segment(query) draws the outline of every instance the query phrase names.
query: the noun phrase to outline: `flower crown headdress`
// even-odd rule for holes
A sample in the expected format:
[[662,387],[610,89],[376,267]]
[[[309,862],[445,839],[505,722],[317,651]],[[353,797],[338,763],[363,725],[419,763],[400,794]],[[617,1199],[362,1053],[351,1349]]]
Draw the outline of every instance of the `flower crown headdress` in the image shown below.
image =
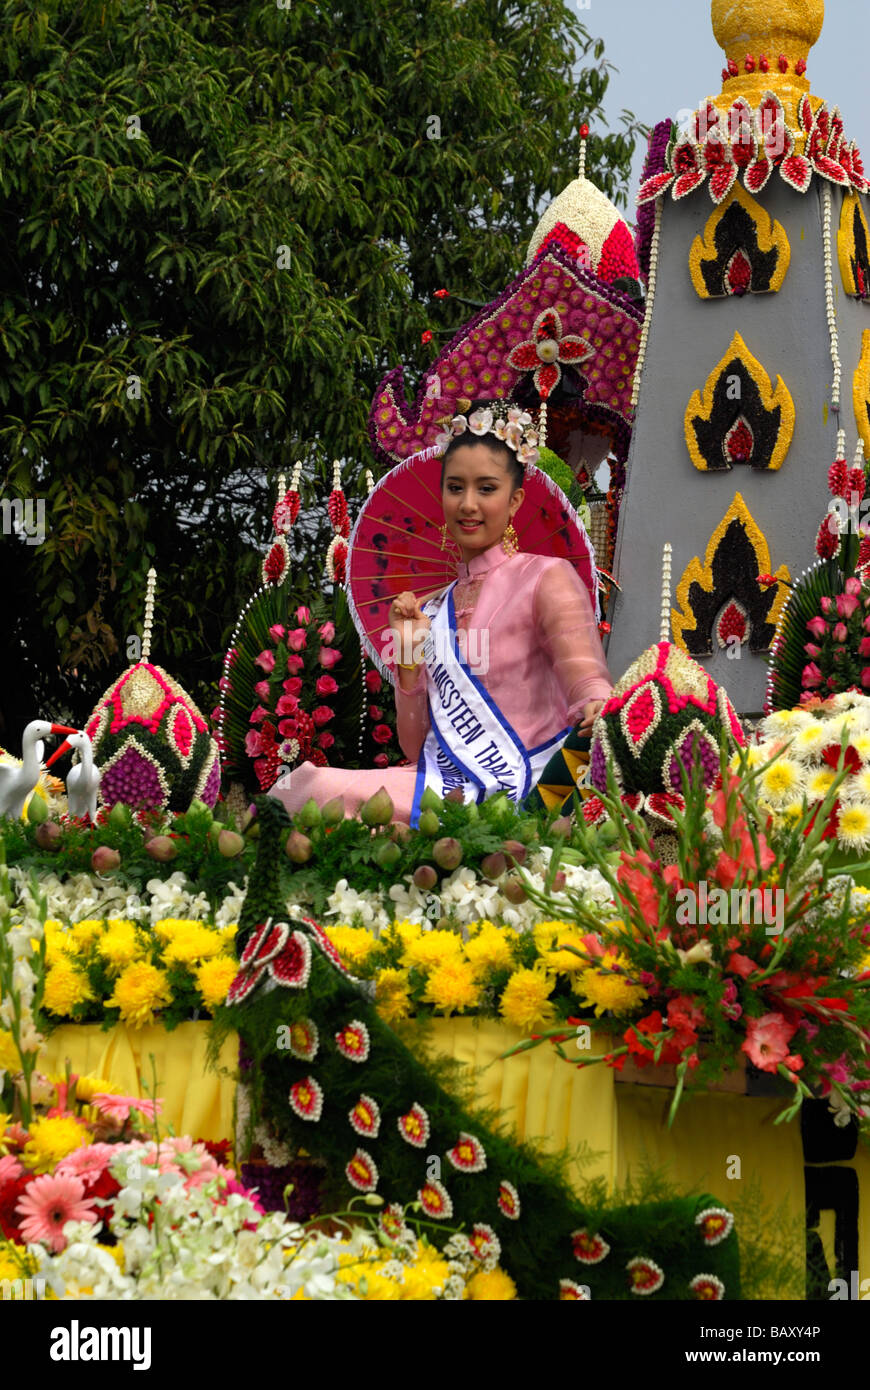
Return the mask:
[[491,408],[480,407],[469,414],[459,414],[453,417],[448,428],[437,436],[436,445],[443,454],[454,439],[468,431],[477,436],[491,434],[514,451],[521,465],[536,464],[539,456],[539,434],[529,413],[516,406],[505,403],[507,407],[506,416],[497,418]]

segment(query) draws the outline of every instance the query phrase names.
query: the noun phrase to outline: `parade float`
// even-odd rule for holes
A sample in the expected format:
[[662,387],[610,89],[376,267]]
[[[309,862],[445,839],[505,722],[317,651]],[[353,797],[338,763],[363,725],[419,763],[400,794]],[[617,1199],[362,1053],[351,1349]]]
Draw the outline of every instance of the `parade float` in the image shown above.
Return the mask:
[[[870,905],[864,860],[870,847],[870,543],[859,526],[869,452],[866,181],[859,151],[835,108],[810,92],[806,56],[821,31],[822,4],[712,5],[714,32],[726,55],[721,88],[682,129],[661,121],[651,136],[635,234],[586,174],[583,135],[579,175],[544,212],[518,276],[449,339],[409,400],[403,367],[388,372],[371,402],[368,498],[347,499],[336,463],[321,605],[298,602],[287,540],[300,515],[302,461],[279,485],[259,587],[245,604],[220,667],[217,707],[210,722],[150,655],[156,589],[148,582],[143,656],[110,686],[81,731],[41,721],[6,767],[0,1021],[2,1266],[72,1297],[161,1296],[161,1269],[189,1222],[199,1235],[179,1296],[710,1300],[828,1298],[829,1281],[870,1263],[861,1199],[868,1193]],[[400,764],[392,677],[372,638],[397,591],[448,584],[457,560],[397,479],[482,397],[530,414],[540,445],[534,475],[547,502],[516,521],[520,544],[561,537],[595,600],[615,686],[587,741],[571,733],[522,799],[424,795],[415,825],[397,821],[389,795],[376,792],[351,816],[338,798],[289,813],[271,793],[301,765],[386,770]],[[40,740],[66,735],[78,760],[65,785],[44,780]],[[236,1237],[262,1253],[254,1283],[232,1265]],[[159,1171],[173,1195],[164,1222],[140,1221],[157,1200]]]

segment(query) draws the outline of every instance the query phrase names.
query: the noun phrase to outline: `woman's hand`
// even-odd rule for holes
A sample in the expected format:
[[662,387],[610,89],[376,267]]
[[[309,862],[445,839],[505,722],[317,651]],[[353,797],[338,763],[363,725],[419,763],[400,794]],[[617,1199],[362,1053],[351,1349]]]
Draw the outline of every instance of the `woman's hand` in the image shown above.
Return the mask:
[[424,614],[414,593],[409,591],[403,591],[393,600],[389,612],[389,624],[393,632],[396,654],[396,661],[406,665],[418,665],[422,663],[422,648],[430,628],[430,619]]
[[580,737],[590,733],[594,721],[606,702],[599,699],[588,703],[583,707],[582,714],[582,722],[576,727],[576,732]]

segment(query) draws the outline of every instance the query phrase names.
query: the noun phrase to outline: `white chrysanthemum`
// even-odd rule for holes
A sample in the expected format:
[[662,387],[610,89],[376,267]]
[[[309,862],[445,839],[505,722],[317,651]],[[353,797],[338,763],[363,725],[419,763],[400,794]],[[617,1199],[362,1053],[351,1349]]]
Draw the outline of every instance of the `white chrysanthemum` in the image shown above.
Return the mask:
[[777,711],[763,719],[759,726],[761,734],[766,738],[790,738],[801,730],[811,726],[816,722],[809,711],[798,709],[790,709]]
[[870,802],[870,767],[864,767],[858,772],[846,778],[841,785],[838,794],[838,798],[842,804],[854,804],[862,802]]
[[790,753],[792,757],[804,762],[811,762],[819,758],[823,749],[832,741],[829,732],[829,726],[813,720],[811,724],[800,730],[795,734],[791,746]]
[[829,767],[810,772],[805,787],[805,794],[808,802],[815,802],[823,800],[827,795],[836,774]]
[[729,761],[729,767],[732,772],[739,773],[741,766],[741,755],[747,768],[751,769],[762,765],[768,761],[774,751],[771,746],[759,745],[749,745],[739,753],[735,753]]
[[765,771],[759,777],[760,794],[773,805],[779,807],[802,796],[805,777],[805,771],[797,761],[786,756],[781,756]]
[[863,731],[852,736],[850,745],[864,764],[870,761],[870,731]]
[[839,844],[848,849],[866,850],[870,845],[870,804],[864,802],[841,807],[838,820],[837,839]]

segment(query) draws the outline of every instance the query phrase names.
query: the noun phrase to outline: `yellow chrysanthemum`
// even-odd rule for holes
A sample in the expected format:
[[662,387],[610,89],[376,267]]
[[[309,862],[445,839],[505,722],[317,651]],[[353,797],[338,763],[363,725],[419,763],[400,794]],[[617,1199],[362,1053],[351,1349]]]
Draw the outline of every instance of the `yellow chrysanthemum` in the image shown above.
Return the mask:
[[76,953],[77,947],[74,939],[62,923],[54,919],[46,919],[44,926],[45,950],[46,967],[52,966],[62,959]]
[[78,1077],[75,1084],[76,1099],[84,1104],[91,1101],[95,1094],[121,1094],[121,1088],[105,1078],[89,1075]]
[[850,849],[865,850],[870,844],[870,807],[862,804],[854,804],[840,809],[837,830],[837,840],[844,846]]
[[405,919],[400,921],[394,919],[387,934],[395,936],[404,948],[424,934],[422,924]]
[[[770,749],[766,750],[756,745],[751,745],[741,751],[744,757],[745,765],[750,769],[767,762],[770,756]],[[739,772],[741,764],[741,754],[734,754],[729,763],[729,767],[734,772]]]
[[491,1271],[480,1271],[471,1277],[466,1287],[466,1297],[471,1300],[484,1301],[506,1301],[516,1299],[517,1291],[515,1283],[505,1271],[498,1268]]
[[625,957],[618,953],[607,951],[602,959],[600,967],[585,970],[577,979],[574,990],[578,998],[587,1005],[594,1006],[596,1018],[608,1011],[618,1015],[630,1012],[647,997],[647,993],[641,986],[630,984],[624,976],[611,973],[616,966],[623,970],[627,968],[628,963]]
[[408,944],[402,956],[402,963],[409,968],[416,968],[424,972],[429,972],[449,959],[460,959],[463,954],[463,944],[461,938],[455,933],[449,930],[434,929],[420,935],[420,937]]
[[408,1017],[410,1013],[409,979],[406,971],[390,968],[383,970],[378,974],[376,984],[376,1008],[380,1017],[390,1026]]
[[0,1029],[0,1071],[16,1072],[20,1070],[21,1064],[19,1054],[10,1032]]
[[70,1115],[50,1118],[39,1118],[32,1121],[28,1130],[29,1137],[21,1156],[24,1164],[38,1174],[46,1173],[52,1170],[63,1157],[91,1142],[87,1129]]
[[487,922],[482,924],[476,932],[465,945],[465,956],[478,978],[491,972],[510,968],[513,962],[516,935]]
[[806,784],[806,797],[809,802],[823,800],[826,796],[835,777],[834,771],[824,768],[811,773]]
[[765,737],[788,738],[793,736],[802,730],[815,724],[812,714],[808,711],[799,709],[778,710],[762,720],[761,729]]
[[43,1006],[47,1011],[58,1017],[68,1017],[75,1006],[94,998],[87,974],[69,959],[63,956],[46,972],[44,989]]
[[473,967],[469,962],[459,959],[448,959],[434,969],[429,977],[423,998],[434,1005],[438,1011],[449,1016],[453,1012],[463,1012],[467,1009],[476,1007],[479,1002],[479,990]]
[[225,944],[233,942],[238,932],[238,923],[230,923],[218,929],[218,933]]
[[25,1246],[12,1242],[5,1242],[0,1245],[0,1282],[7,1280],[11,1281],[22,1280],[33,1275],[36,1267],[34,1261],[28,1254]]
[[555,1007],[550,998],[552,981],[541,968],[521,968],[511,976],[504,990],[500,1006],[500,1013],[506,1022],[527,1032],[551,1024],[555,1017]]
[[784,756],[777,759],[759,778],[761,794],[773,802],[779,804],[792,799],[796,796],[800,796],[803,783],[803,771],[797,762]]
[[167,966],[175,963],[189,965],[214,958],[224,950],[224,943],[218,934],[212,929],[199,922],[181,923],[181,929],[174,933],[168,942],[164,951],[164,961]]
[[326,927],[327,936],[335,947],[347,968],[353,973],[357,973],[364,966],[378,946],[377,940],[366,927],[353,927],[342,923]]
[[106,962],[108,967],[114,971],[119,970],[142,957],[144,953],[144,943],[132,922],[119,919],[110,919],[107,931],[97,941],[97,951]]
[[[588,961],[575,952],[584,950],[582,939],[583,934],[574,926],[560,921],[538,923],[532,930],[542,964],[551,972],[572,974],[587,968]],[[563,948],[573,946],[573,950]]]
[[230,986],[238,970],[238,962],[232,957],[223,955],[203,962],[195,971],[195,979],[202,996],[205,1007],[211,1010],[224,1003]]
[[427,1301],[436,1298],[436,1290],[441,1291],[449,1278],[450,1272],[447,1262],[435,1248],[419,1240],[417,1250],[417,1258],[403,1269],[402,1299],[411,1301]]
[[171,1001],[172,995],[166,973],[146,961],[136,961],[127,966],[118,977],[112,994],[105,1002],[107,1008],[118,1007],[120,1011],[120,1021],[139,1028],[153,1022],[155,1013]]
[[86,952],[103,934],[107,925],[104,919],[85,919],[70,925],[69,932],[77,951]]
[[850,744],[863,763],[867,763],[870,758],[870,733],[866,732],[856,733],[850,738]]

